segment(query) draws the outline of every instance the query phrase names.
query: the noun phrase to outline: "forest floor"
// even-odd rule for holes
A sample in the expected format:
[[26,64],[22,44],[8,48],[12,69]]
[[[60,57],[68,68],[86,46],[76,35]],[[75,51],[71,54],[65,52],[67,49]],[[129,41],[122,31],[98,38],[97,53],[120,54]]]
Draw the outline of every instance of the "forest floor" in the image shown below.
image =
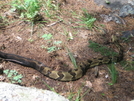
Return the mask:
[[[134,18],[130,17],[122,18],[125,20],[125,24],[117,24],[114,22],[103,22],[103,20],[100,16],[100,14],[107,14],[112,11],[101,6],[97,6],[92,0],[71,0],[66,2],[62,1],[59,9],[61,10],[55,12],[50,12],[56,15],[51,18],[47,17],[41,13],[45,22],[38,23],[34,24],[33,29],[31,23],[24,20],[16,17],[8,12],[11,8],[11,0],[4,0],[0,2],[0,15],[2,19],[0,22],[1,23],[0,28],[0,45],[5,48],[1,49],[2,52],[16,54],[21,56],[30,58],[41,62],[55,70],[60,70],[67,71],[71,68],[74,68],[72,61],[70,59],[67,48],[68,48],[73,55],[77,62],[78,63],[84,60],[100,57],[101,56],[98,52],[94,52],[93,50],[89,48],[89,40],[96,42],[105,46],[110,46],[110,44],[104,44],[110,42],[112,35],[121,36],[123,31],[128,31],[133,29],[134,23]],[[134,74],[133,70],[127,70],[122,66],[118,62],[114,65],[118,73],[117,82],[111,85],[112,79],[111,81],[111,76],[109,72],[108,65],[106,64],[98,66],[98,72],[99,76],[95,76],[96,68],[92,68],[88,70],[84,76],[78,80],[74,81],[67,82],[63,82],[51,79],[45,76],[36,70],[13,63],[9,62],[3,62],[1,64],[5,70],[14,70],[23,76],[20,83],[16,83],[23,86],[30,87],[34,87],[38,88],[43,89],[53,90],[62,95],[71,100],[69,101],[129,101],[134,99]],[[124,48],[124,60],[126,60],[128,64],[131,59],[131,55],[134,51],[134,38],[130,38],[128,42],[121,42],[121,44]],[[90,14],[96,18],[96,20],[92,28],[87,28],[81,24],[81,18],[84,13],[84,8]],[[0,81],[4,82],[9,82],[12,80],[5,76],[6,77]],[[51,36],[47,40],[46,37],[41,37],[47,34]]]

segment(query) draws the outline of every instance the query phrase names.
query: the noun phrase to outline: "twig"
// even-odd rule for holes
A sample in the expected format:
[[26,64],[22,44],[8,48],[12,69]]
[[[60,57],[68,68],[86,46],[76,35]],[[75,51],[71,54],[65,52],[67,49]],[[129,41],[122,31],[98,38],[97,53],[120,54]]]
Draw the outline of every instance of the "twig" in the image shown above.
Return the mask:
[[52,26],[62,21],[63,20],[59,20],[59,21],[54,22],[45,26],[49,27]]

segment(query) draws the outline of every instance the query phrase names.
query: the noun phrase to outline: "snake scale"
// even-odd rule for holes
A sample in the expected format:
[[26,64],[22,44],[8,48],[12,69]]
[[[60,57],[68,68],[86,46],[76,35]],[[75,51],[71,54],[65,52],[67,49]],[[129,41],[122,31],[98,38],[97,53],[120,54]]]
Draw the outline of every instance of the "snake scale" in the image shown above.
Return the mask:
[[6,53],[0,51],[0,58],[4,59],[3,60],[12,62],[25,66],[30,67],[38,71],[44,75],[52,79],[58,80],[61,81],[73,81],[78,79],[82,77],[90,67],[92,67],[103,64],[107,64],[113,61],[114,60],[116,62],[121,61],[123,57],[123,50],[121,45],[117,42],[116,45],[118,49],[119,52],[118,55],[113,57],[114,56],[109,57],[111,56],[106,56],[98,58],[95,58],[88,60],[82,64],[78,66],[80,67],[76,69],[72,69],[66,72],[64,71],[59,71],[53,70],[47,66],[40,62],[32,59],[23,57],[18,55]]

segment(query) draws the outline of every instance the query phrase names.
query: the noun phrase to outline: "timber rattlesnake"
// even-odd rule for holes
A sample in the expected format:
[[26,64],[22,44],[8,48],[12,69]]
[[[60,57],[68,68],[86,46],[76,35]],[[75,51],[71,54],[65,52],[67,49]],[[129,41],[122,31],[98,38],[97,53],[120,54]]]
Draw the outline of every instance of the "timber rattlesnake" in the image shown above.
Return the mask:
[[120,61],[123,57],[123,50],[121,45],[117,42],[116,45],[119,50],[119,52],[118,56],[112,57],[114,56],[108,57],[109,56],[102,57],[95,59],[97,58],[94,58],[90,60],[88,60],[81,65],[80,65],[78,69],[73,69],[69,71],[65,72],[63,71],[59,71],[53,70],[47,66],[42,63],[38,61],[23,57],[18,55],[12,54],[1,52],[0,53],[0,58],[5,59],[3,60],[12,62],[25,66],[30,67],[35,69],[46,76],[53,79],[61,81],[71,81],[76,80],[82,77],[89,68],[92,67],[103,64],[106,64],[112,62],[112,60],[116,61],[116,62]]

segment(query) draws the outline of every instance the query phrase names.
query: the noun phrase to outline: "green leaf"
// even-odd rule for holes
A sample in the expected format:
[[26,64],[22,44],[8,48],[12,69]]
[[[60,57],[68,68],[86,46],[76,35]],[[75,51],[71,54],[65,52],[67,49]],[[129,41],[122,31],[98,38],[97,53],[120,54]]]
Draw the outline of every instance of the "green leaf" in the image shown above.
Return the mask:
[[13,77],[14,78],[12,79],[17,81],[23,77],[21,74],[19,75],[17,75]]
[[46,40],[47,40],[51,39],[53,35],[50,33],[49,34],[45,34],[41,37],[44,38]]
[[9,73],[9,69],[7,69],[3,71],[6,75]]
[[49,52],[51,52],[56,50],[56,46],[51,46],[53,47],[48,47],[47,50]]
[[9,72],[7,76],[9,78],[13,76],[13,73]]
[[54,41],[54,44],[61,44],[63,42],[61,41]]

